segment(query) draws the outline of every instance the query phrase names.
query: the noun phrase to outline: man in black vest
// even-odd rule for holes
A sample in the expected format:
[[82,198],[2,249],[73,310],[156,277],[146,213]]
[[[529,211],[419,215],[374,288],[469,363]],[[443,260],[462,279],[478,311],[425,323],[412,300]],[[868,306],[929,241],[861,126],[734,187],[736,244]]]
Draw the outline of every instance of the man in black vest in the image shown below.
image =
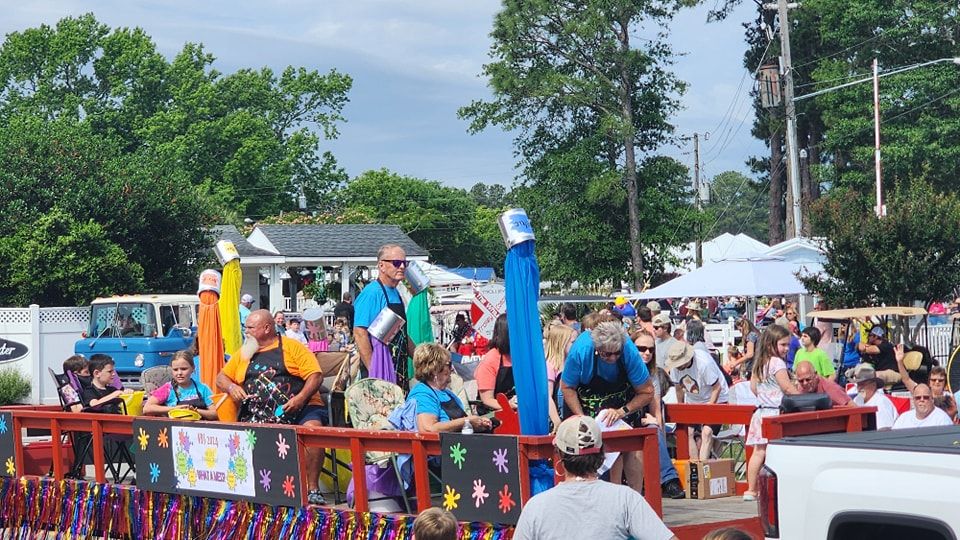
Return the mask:
[[[246,342],[240,353],[228,362],[217,376],[216,383],[220,390],[227,393],[239,406],[239,422],[250,422],[294,424],[321,428],[327,413],[318,391],[322,382],[322,372],[315,356],[299,341],[279,335],[270,312],[266,310],[256,310],[249,315],[245,323],[245,336],[258,344],[256,352],[246,351]],[[309,504],[326,504],[318,486],[318,480],[322,461],[322,448],[308,448],[305,453]]]
[[[354,319],[354,339],[364,366],[369,374],[394,382],[403,389],[404,393],[409,392],[408,358],[413,356],[415,345],[408,337],[406,325],[386,344],[376,338],[368,330],[381,311],[388,309],[405,320],[406,316],[404,304],[396,287],[403,279],[408,263],[404,249],[396,244],[388,244],[381,247],[378,253],[378,279],[364,287],[356,299]],[[392,374],[385,375],[383,366],[372,365],[376,353],[381,354],[389,354],[392,367]]]

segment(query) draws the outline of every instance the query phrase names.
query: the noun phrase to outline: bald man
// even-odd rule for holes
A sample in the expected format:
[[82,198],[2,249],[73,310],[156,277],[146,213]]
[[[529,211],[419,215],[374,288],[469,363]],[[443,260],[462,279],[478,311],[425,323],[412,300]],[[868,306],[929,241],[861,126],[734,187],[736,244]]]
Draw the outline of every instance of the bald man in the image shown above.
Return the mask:
[[804,360],[794,366],[798,389],[803,393],[811,394],[815,393],[828,394],[834,407],[849,406],[854,406],[852,401],[846,393],[843,388],[834,382],[819,375],[816,371],[812,363]]
[[943,426],[953,425],[952,421],[948,414],[934,405],[932,392],[929,386],[925,384],[918,384],[911,393],[914,408],[901,414],[897,419],[892,428],[894,430],[920,427]]
[[[239,421],[244,422],[282,423],[321,427],[328,416],[318,391],[322,382],[322,372],[315,356],[300,341],[279,335],[269,310],[262,309],[251,312],[244,325],[246,338],[255,340],[258,346],[256,352],[247,360],[240,354],[231,359],[217,376],[216,381],[218,387],[239,404]],[[310,447],[306,451],[306,470],[308,490],[308,504],[326,504],[318,486],[322,455],[322,449]],[[284,397],[276,396],[263,384],[263,378],[272,381]],[[282,416],[276,416],[275,402],[281,406]]]

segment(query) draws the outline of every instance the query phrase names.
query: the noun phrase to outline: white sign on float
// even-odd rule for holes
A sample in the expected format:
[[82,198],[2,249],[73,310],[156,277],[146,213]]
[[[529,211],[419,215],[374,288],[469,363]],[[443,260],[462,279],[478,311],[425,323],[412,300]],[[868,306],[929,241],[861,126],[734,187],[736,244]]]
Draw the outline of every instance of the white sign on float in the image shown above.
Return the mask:
[[252,447],[245,432],[241,430],[233,430],[172,426],[171,431],[171,449],[173,453],[177,484],[180,488],[217,493],[230,493],[251,497],[255,496],[255,490]]
[[473,288],[474,297],[471,309],[471,317],[474,328],[478,333],[488,339],[492,338],[495,321],[500,314],[506,311],[505,287],[500,284],[489,284]]

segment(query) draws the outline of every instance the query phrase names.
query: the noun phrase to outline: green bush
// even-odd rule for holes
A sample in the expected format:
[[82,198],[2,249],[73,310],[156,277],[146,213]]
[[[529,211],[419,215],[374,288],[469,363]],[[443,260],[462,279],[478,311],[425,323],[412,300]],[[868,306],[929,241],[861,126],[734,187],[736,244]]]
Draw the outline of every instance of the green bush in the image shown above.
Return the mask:
[[14,368],[0,369],[0,406],[11,405],[19,403],[31,393],[31,383],[20,371]]

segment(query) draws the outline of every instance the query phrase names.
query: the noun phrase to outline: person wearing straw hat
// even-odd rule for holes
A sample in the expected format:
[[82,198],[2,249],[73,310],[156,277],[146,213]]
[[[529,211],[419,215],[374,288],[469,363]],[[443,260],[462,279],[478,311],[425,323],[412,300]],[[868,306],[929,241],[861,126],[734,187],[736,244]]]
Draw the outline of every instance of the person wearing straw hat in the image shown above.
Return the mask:
[[629,317],[633,318],[637,316],[636,310],[624,296],[616,296],[614,303],[614,310],[619,313],[623,317]]
[[676,538],[639,493],[625,486],[616,485],[599,480],[597,473],[604,461],[602,433],[597,421],[590,417],[577,415],[564,420],[557,429],[554,442],[560,458],[557,468],[564,478],[560,484],[531,498],[524,506],[513,536],[514,540],[565,540],[569,538],[667,540]]
[[[956,419],[958,412],[956,397],[946,389],[947,371],[943,366],[933,366],[930,371],[928,381],[935,405],[946,413],[951,419]],[[895,347],[895,354],[901,379],[908,392],[912,392],[918,383],[910,378],[908,371],[916,370],[922,365],[923,356],[920,351],[914,351],[904,352],[904,346],[900,344]]]

